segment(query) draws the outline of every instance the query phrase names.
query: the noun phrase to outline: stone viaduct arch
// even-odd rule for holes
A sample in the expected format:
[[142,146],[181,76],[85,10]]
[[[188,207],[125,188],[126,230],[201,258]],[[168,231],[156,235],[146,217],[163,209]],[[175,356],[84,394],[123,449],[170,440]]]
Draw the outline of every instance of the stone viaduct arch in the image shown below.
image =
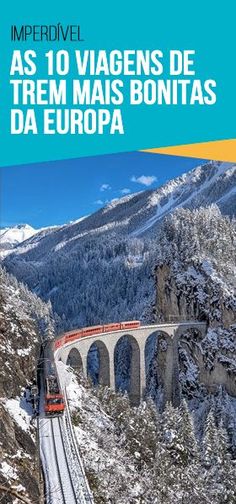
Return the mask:
[[66,364],[70,366],[76,370],[77,371],[83,370],[83,365],[81,357],[79,350],[75,347],[73,347],[69,352],[68,356],[67,357]]
[[[169,401],[178,402],[179,392],[176,388],[178,384],[179,363],[178,362],[178,345],[183,334],[189,329],[198,329],[199,333],[204,337],[206,330],[206,324],[203,322],[184,322],[186,323],[168,324],[158,324],[147,326],[142,326],[137,329],[118,331],[92,336],[85,337],[67,344],[55,351],[55,358],[60,359],[65,363],[69,363],[73,367],[73,362],[82,367],[84,375],[88,376],[88,355],[93,345],[96,346],[99,356],[99,367],[98,382],[115,390],[120,387],[116,377],[119,367],[116,356],[119,346],[119,341],[126,337],[131,349],[130,368],[130,377],[128,387],[128,391],[130,398],[132,404],[136,405],[145,394],[147,381],[146,382],[147,359],[146,345],[148,346],[151,337],[155,337],[157,342],[156,369],[158,382],[162,385],[164,398],[164,402]],[[78,354],[73,351],[77,350]]]
[[145,395],[149,396],[153,398],[155,397],[155,392],[157,388],[160,384],[158,373],[157,361],[158,353],[158,343],[159,331],[155,331],[150,333],[146,340],[144,352],[145,352],[144,359],[145,357]]
[[95,340],[91,345],[88,351],[87,358],[87,374],[90,374],[88,373],[89,367],[89,355],[90,353],[93,349],[97,351],[98,357],[98,384],[106,386],[110,386],[110,364],[109,353],[105,343],[104,342],[100,340]]
[[[127,375],[127,388],[125,388],[129,394],[130,400],[133,405],[139,404],[140,398],[140,350],[138,342],[133,335],[129,334],[125,334],[119,338],[114,349],[114,365],[115,385],[115,389],[117,392],[120,388],[119,383],[119,371],[122,375],[122,367],[125,363],[125,367],[128,372]],[[127,343],[126,347],[128,347],[126,351],[126,362],[124,362],[124,343]]]
[[[162,398],[160,396],[160,404],[166,402],[166,401],[171,402],[176,406],[179,402],[180,396],[178,382],[179,384],[178,376],[179,372],[178,359],[178,355],[177,351],[178,347],[177,340],[177,335],[175,334],[171,337],[163,328],[150,334],[146,340],[145,349],[146,384],[146,395],[152,395],[152,385],[156,388],[158,387]],[[154,341],[151,359],[150,358],[150,350],[147,348],[152,338]],[[149,356],[150,361],[148,364],[148,357]]]

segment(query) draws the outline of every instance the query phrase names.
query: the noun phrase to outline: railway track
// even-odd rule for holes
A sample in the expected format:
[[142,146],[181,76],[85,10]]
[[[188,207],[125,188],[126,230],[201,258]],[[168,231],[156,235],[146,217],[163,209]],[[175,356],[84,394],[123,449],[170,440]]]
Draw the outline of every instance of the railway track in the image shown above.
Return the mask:
[[62,419],[58,417],[50,419],[51,425],[52,438],[53,442],[55,458],[57,469],[58,477],[60,485],[61,497],[62,497],[61,502],[64,504],[77,504],[78,503],[76,492],[71,474],[66,451],[63,440],[62,430],[61,423]]
[[75,438],[68,411],[61,417],[46,418],[41,417],[39,420],[39,433],[41,458],[45,477],[46,495],[46,504],[93,504],[93,500],[90,492]]
[[[54,360],[49,349],[47,354],[47,344],[44,349],[43,368],[43,374],[39,379],[40,387],[38,430],[38,438],[41,463],[44,475],[45,491],[45,504],[93,504],[93,498],[88,483],[84,469],[72,423],[67,399],[66,392],[60,384],[59,379],[54,364]],[[51,389],[52,377],[57,386],[57,390],[65,403],[64,413],[59,416],[56,412],[53,417],[45,416],[45,409],[54,404],[45,399],[45,394],[51,398],[52,393]]]
[[77,494],[78,503],[83,504],[94,504],[92,495],[90,490],[81,459],[77,442],[74,432],[74,429],[71,420],[67,398],[66,390],[64,390],[64,395],[66,406],[64,414],[61,423],[62,434],[64,441],[64,445],[68,447],[70,472],[72,476],[74,481]]

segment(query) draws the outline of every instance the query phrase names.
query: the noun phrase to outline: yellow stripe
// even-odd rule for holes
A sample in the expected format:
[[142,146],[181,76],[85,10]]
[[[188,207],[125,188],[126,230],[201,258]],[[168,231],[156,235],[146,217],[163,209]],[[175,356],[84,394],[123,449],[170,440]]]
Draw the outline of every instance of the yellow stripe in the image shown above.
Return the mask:
[[224,140],[192,144],[174,146],[157,148],[141,150],[144,152],[156,153],[174,155],[178,156],[199,158],[215,160],[219,161],[236,162],[236,139],[232,139],[228,140]]

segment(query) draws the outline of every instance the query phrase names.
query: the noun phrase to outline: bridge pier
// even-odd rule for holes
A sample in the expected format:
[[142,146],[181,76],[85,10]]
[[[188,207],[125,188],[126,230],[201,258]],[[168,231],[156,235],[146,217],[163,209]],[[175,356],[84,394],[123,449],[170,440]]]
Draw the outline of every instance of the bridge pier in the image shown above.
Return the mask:
[[115,344],[111,344],[108,349],[109,355],[109,360],[110,366],[109,364],[110,376],[110,388],[113,390],[115,390],[115,369],[114,358]]
[[178,406],[180,401],[179,382],[179,377],[178,354],[178,348],[177,341],[175,337],[175,333],[173,332],[172,337],[168,338],[167,343],[166,355],[165,360],[164,383],[164,404],[167,402],[171,402],[174,406]]
[[175,406],[179,406],[181,399],[181,393],[179,379],[179,365],[178,346],[178,342],[177,335],[175,334],[172,341],[173,347],[173,356],[172,387],[172,397],[171,401],[174,407]]
[[140,389],[139,394],[140,400],[145,396],[146,388],[146,373],[145,354],[145,350],[147,338],[147,336],[144,341],[143,339],[140,343]]
[[134,406],[138,406],[140,402],[141,394],[140,396],[141,388],[141,369],[140,354],[141,354],[139,346],[135,340],[131,340],[132,354],[131,360],[130,379],[130,392],[129,390],[130,403]]

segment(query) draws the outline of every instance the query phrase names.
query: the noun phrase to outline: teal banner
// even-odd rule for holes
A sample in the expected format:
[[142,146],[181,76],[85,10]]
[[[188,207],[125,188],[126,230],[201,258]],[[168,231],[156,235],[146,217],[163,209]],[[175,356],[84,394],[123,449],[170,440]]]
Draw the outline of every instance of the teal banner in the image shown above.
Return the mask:
[[1,103],[0,136],[1,166],[14,165],[95,155],[235,138],[236,97],[235,92],[235,2],[229,1],[222,3],[200,1],[196,3],[182,2],[117,2],[43,1],[39,3],[26,2],[7,2],[1,16],[0,42],[1,46]]

